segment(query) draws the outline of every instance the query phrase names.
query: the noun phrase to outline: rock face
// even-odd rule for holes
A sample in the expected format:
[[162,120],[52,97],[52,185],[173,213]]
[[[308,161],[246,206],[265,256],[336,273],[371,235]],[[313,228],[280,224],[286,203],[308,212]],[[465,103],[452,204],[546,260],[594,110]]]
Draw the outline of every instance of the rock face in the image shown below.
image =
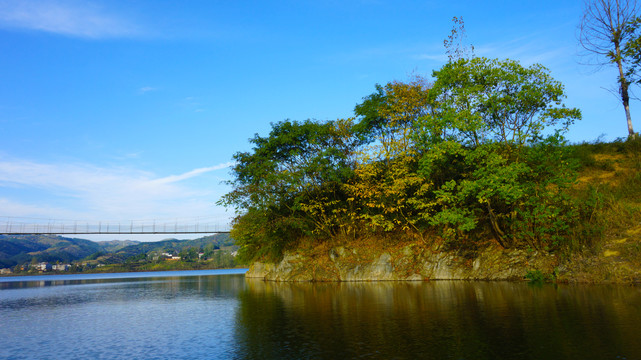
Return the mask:
[[457,253],[424,248],[414,245],[409,245],[402,248],[378,253],[363,255],[363,250],[357,247],[351,248],[343,246],[333,248],[321,254],[287,253],[279,263],[265,263],[257,262],[251,265],[245,277],[277,281],[359,281],[400,280],[405,281],[442,280],[511,280],[522,279],[528,271],[535,270],[551,273],[559,262],[555,256],[534,251],[516,250],[507,250],[496,247],[489,247],[476,253],[472,256],[461,256]]

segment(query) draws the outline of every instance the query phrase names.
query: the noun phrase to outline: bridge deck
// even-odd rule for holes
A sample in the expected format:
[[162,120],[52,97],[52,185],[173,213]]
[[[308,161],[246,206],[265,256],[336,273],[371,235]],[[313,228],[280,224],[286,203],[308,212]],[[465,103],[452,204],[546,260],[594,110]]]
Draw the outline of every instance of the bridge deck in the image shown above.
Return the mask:
[[152,220],[141,221],[113,222],[103,222],[99,221],[91,222],[67,220],[44,220],[40,219],[30,222],[29,219],[13,217],[4,217],[5,221],[0,218],[0,235],[66,235],[83,234],[87,235],[102,234],[120,235],[135,234],[206,234],[229,233],[229,225],[212,222],[200,222],[196,221],[191,223],[171,222],[163,222]]
[[230,233],[230,231],[225,231],[165,231],[167,232],[159,231],[154,232],[144,231],[135,231],[131,232],[127,231],[117,232],[112,231],[108,232],[107,231],[97,232],[77,231],[79,232],[0,232],[0,235],[5,235],[9,236],[16,235],[80,235],[78,234],[88,235],[103,234],[110,235],[108,234],[116,235],[139,234],[206,234],[211,234]]

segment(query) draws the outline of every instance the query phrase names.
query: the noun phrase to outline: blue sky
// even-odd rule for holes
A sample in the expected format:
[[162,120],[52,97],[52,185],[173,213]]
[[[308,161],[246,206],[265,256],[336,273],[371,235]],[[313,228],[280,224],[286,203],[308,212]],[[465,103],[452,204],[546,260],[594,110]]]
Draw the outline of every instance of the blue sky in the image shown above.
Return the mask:
[[[574,125],[567,137],[572,141],[591,141],[603,134],[607,140],[628,135],[621,103],[607,89],[615,84],[614,68],[597,69],[580,64],[577,30],[581,17],[581,1],[378,1],[374,0],[264,1],[164,1],[0,0],[0,222],[2,217],[118,221],[141,219],[201,219],[224,223],[234,214],[214,204],[229,189],[220,182],[228,178],[233,153],[250,149],[248,139],[256,133],[267,135],[272,121],[309,119],[328,120],[353,116],[353,107],[379,83],[408,80],[414,75],[428,75],[447,60],[442,42],[450,32],[454,15],[464,19],[469,42],[475,46],[477,56],[519,60],[524,66],[539,62],[550,69],[553,77],[566,85],[567,105],[582,109],[584,119]],[[633,124],[638,128],[637,105],[632,105]],[[142,237],[138,240],[152,240],[159,237]]]

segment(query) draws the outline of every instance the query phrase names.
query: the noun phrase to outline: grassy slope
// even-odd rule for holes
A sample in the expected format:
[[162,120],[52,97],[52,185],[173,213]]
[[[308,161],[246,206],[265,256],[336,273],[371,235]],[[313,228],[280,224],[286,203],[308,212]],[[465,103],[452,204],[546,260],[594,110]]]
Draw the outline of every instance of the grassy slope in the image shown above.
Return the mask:
[[573,252],[560,268],[559,280],[564,281],[599,282],[641,282],[641,140],[630,142],[584,144],[576,146],[577,157],[581,163],[580,177],[576,186],[577,196],[584,196],[591,192],[598,201],[594,205],[594,215],[604,231],[600,241],[595,242],[581,252]]

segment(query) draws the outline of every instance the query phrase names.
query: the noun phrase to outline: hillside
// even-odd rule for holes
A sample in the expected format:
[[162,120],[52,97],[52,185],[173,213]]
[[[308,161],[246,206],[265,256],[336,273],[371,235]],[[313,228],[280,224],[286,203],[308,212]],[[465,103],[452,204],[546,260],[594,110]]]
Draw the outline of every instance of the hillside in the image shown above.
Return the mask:
[[94,254],[92,258],[100,260],[101,262],[110,264],[123,262],[130,258],[144,254],[168,252],[177,254],[187,248],[194,248],[201,249],[210,248],[211,250],[234,246],[234,241],[230,238],[228,234],[218,234],[191,240],[186,240],[170,239],[153,242],[142,242],[123,247],[115,251]]
[[592,207],[591,219],[595,225],[593,229],[597,236],[580,250],[565,255],[557,271],[557,280],[562,281],[601,282],[641,282],[641,197],[641,139],[624,141],[620,140],[609,143],[596,143],[575,145],[575,157],[580,163],[580,173],[574,188],[574,197],[587,198]]
[[10,236],[0,235],[0,268],[11,267],[16,265],[30,262],[34,260],[40,262],[44,261],[49,262],[69,262],[81,259],[100,251],[111,251],[123,245],[120,243],[101,243],[83,239],[60,237],[62,236]]
[[153,252],[173,252],[177,254],[186,248],[194,247],[199,249],[209,247],[213,249],[228,248],[234,245],[228,234],[219,234],[192,240],[183,240],[171,239],[155,242],[141,242],[129,240],[117,240],[96,242],[84,239],[70,238],[59,236],[8,236],[0,235],[0,268],[7,268],[22,264],[33,262],[68,263],[81,260],[98,260],[102,263],[111,264],[124,262],[133,257]]

